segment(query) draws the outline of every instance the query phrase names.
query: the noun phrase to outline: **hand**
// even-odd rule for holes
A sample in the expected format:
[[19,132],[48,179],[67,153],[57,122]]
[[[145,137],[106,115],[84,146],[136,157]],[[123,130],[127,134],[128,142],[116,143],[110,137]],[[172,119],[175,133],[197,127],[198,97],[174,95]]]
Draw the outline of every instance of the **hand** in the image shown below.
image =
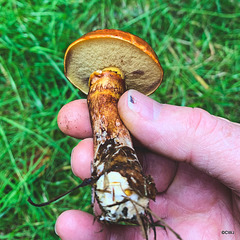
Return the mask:
[[[143,164],[146,174],[151,174],[155,181],[158,191],[163,193],[158,194],[155,202],[151,201],[150,206],[153,212],[166,221],[184,240],[203,239],[210,240],[225,239],[240,239],[240,125],[212,115],[201,109],[182,107],[160,104],[145,96],[131,89],[123,95],[118,104],[119,112],[124,123],[134,137],[148,150],[141,153]],[[73,173],[82,179],[90,177],[90,163],[93,158],[93,144],[91,136],[91,129],[86,100],[76,100],[64,106],[61,110],[58,117],[58,123],[61,130],[71,136],[84,139],[74,149],[72,153],[72,163]],[[93,222],[94,216],[78,210],[69,210],[60,215],[56,224],[56,233],[64,240],[96,239],[100,240],[111,239],[142,239],[139,227],[135,226],[103,226],[97,221]],[[157,239],[175,239],[172,233],[157,226]],[[235,233],[226,235],[221,231],[231,231]],[[153,231],[150,231],[150,239],[153,239]]]

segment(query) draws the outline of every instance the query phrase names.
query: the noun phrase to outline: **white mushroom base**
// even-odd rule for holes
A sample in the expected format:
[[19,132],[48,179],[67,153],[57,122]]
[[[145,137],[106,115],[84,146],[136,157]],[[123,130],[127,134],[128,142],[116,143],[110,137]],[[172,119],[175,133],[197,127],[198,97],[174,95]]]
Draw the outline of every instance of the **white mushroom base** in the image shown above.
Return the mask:
[[[128,183],[127,178],[122,176],[119,172],[110,172],[101,176],[96,183],[96,193],[98,200],[100,206],[104,209],[104,213],[101,215],[99,220],[103,221],[116,222],[123,220],[137,220],[137,216],[145,214],[145,208],[147,208],[149,203],[149,199],[145,197],[140,196],[135,192],[131,188]],[[130,198],[132,200],[126,200]]]

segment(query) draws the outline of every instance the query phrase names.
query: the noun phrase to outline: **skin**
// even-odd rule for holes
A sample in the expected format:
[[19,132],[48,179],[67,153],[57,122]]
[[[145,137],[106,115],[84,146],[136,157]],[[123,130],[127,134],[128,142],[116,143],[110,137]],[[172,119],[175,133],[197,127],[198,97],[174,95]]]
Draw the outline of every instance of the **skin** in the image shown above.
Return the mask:
[[[201,109],[175,106],[158,103],[134,90],[130,90],[121,97],[118,104],[119,113],[124,123],[136,140],[136,144],[145,173],[152,174],[159,192],[155,202],[151,201],[150,207],[155,214],[162,218],[185,240],[204,239],[208,240],[227,239],[239,239],[240,231],[240,125],[212,115]],[[84,139],[73,149],[71,159],[73,173],[81,179],[90,177],[90,163],[93,158],[93,143],[87,105],[86,100],[76,100],[65,105],[60,111],[58,117],[58,123],[61,130],[72,137]],[[64,240],[96,239],[100,240],[133,239],[143,239],[139,227],[132,226],[102,225],[96,220],[93,224],[94,216],[79,210],[68,210],[59,216],[56,223],[56,233]],[[157,226],[157,239],[176,239],[172,233]],[[234,234],[222,234],[222,231],[234,231]],[[150,231],[149,239],[153,239],[153,231]]]

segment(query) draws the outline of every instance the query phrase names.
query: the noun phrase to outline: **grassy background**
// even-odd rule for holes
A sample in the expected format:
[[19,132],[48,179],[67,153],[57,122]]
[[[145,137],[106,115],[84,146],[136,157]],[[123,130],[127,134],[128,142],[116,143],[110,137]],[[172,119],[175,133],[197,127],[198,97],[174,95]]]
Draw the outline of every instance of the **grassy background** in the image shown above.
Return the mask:
[[40,209],[29,205],[26,200],[30,194],[35,200],[41,202],[59,194],[76,185],[80,181],[71,173],[70,162],[71,149],[80,141],[66,136],[58,130],[56,119],[59,109],[69,101],[83,97],[65,78],[63,72],[63,56],[68,45],[86,32],[103,28],[115,28],[130,32],[141,37],[151,44],[159,57],[165,73],[163,84],[152,96],[156,100],[165,103],[203,108],[213,114],[239,122],[240,114],[240,4],[238,0],[225,1],[215,0],[164,1],[150,0],[131,1],[125,0],[107,1],[90,0],[86,1],[64,0],[24,1],[0,0],[1,9],[0,14],[0,112],[0,170],[0,239],[58,239],[54,232],[54,225],[56,217],[65,210],[73,208],[91,212],[90,201],[90,189],[86,188],[73,193],[59,202]]

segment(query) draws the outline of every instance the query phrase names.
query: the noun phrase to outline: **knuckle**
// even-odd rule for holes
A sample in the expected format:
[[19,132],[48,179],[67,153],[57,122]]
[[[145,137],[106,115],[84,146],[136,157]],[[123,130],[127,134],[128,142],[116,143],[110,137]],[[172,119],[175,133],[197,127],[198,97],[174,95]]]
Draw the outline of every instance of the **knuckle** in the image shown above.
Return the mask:
[[187,121],[187,127],[191,135],[195,137],[206,137],[214,133],[217,127],[218,123],[217,119],[206,111],[202,109],[198,108],[192,108],[189,114]]
[[[192,162],[194,159],[199,158],[200,155],[203,154],[204,150],[209,144],[211,145],[212,138],[211,135],[213,135],[216,130],[217,126],[217,122],[215,117],[210,114],[206,111],[202,109],[198,108],[192,108],[189,112],[187,119],[187,134],[190,138],[188,152],[186,159],[187,162]],[[197,151],[196,149],[197,146]]]

